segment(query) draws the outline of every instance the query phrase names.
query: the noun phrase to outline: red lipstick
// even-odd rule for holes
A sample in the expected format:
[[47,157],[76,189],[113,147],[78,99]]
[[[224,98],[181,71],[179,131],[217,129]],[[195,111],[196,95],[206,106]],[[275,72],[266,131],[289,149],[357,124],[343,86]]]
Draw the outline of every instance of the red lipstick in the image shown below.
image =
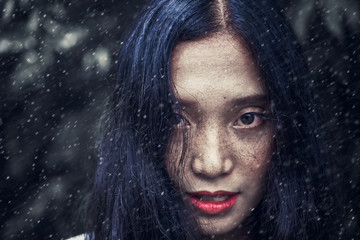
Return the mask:
[[237,199],[238,195],[239,194],[235,192],[219,191],[214,192],[202,191],[198,191],[200,192],[195,192],[187,193],[189,197],[190,201],[194,206],[197,209],[204,213],[212,215],[219,214],[228,210],[233,207]]

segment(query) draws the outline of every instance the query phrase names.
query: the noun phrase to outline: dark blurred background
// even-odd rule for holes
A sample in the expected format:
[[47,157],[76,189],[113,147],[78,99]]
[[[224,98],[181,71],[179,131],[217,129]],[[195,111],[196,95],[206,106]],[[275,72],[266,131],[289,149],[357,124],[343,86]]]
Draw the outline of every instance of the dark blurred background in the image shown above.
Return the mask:
[[[117,57],[125,32],[146,1],[96,0],[90,1],[10,0],[0,0],[0,159],[1,163],[0,182],[0,239],[63,239],[84,232],[84,216],[82,210],[89,195],[97,159],[94,148],[97,126],[105,104],[109,83],[116,78]],[[317,108],[322,117],[320,121],[325,150],[329,157],[327,172],[338,192],[337,198],[342,202],[343,213],[338,223],[339,239],[359,239],[360,180],[360,95],[360,2],[348,0],[303,0],[293,1],[277,0],[288,18],[302,46],[313,76]]]

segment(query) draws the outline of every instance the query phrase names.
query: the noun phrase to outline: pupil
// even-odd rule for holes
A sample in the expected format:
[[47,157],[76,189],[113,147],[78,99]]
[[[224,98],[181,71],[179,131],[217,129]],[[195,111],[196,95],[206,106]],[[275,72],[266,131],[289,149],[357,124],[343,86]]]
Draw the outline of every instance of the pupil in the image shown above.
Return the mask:
[[241,122],[246,125],[248,125],[254,122],[254,114],[250,113],[248,113],[241,116]]

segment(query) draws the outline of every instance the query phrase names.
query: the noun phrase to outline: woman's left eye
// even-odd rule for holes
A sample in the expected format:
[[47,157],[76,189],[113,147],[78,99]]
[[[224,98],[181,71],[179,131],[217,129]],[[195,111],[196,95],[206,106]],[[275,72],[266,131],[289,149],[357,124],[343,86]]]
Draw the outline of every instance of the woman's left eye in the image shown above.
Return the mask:
[[242,115],[235,121],[234,125],[238,127],[245,128],[253,128],[258,126],[262,124],[265,120],[265,115],[260,113],[254,112],[249,112]]

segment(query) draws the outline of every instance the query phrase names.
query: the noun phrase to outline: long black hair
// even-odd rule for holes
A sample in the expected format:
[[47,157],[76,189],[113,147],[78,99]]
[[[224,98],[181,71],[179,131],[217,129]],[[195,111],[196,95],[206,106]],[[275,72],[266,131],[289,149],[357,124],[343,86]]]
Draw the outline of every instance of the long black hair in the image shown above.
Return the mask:
[[179,42],[209,37],[216,32],[227,29],[244,38],[251,48],[269,91],[271,111],[276,123],[275,140],[275,149],[270,166],[266,192],[261,202],[252,215],[247,220],[250,233],[254,238],[285,239],[323,239],[327,237],[316,230],[326,225],[326,206],[318,200],[325,196],[323,165],[319,146],[316,117],[307,67],[300,53],[294,37],[279,9],[271,1],[237,0],[220,1],[198,0],[153,0],[145,7],[133,28],[124,41],[119,58],[120,63],[117,80],[114,84],[98,148],[100,157],[94,186],[89,229],[92,238],[99,239],[199,239],[196,223],[186,209],[177,190],[173,185],[165,168],[164,154],[171,130],[172,106],[176,100],[171,89],[170,68],[171,55],[175,45]]

